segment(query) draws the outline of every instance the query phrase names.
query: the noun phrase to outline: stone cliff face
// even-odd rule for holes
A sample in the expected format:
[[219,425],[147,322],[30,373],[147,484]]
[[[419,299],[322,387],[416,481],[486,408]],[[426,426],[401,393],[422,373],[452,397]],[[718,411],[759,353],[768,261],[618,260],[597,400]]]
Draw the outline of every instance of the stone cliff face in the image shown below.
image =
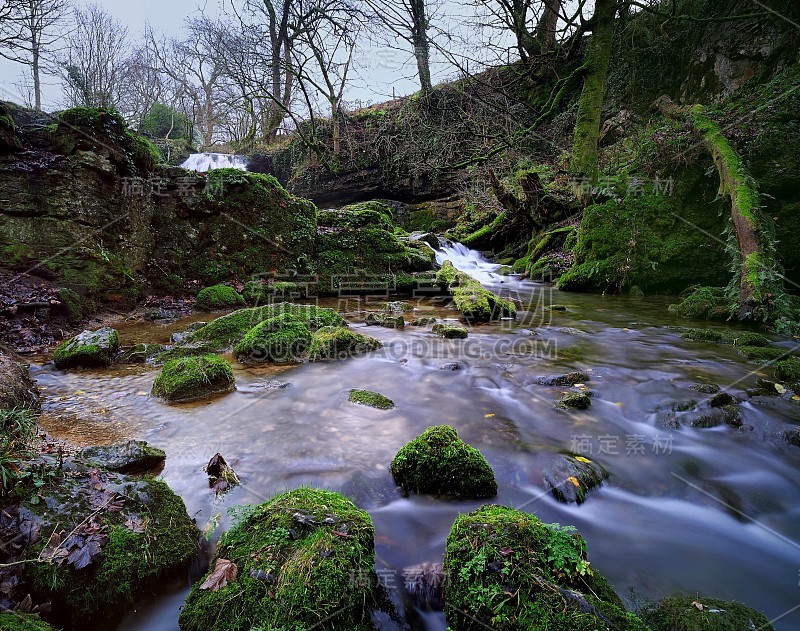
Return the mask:
[[49,116],[3,104],[0,119],[6,125],[0,143],[0,266],[20,272],[29,272],[71,288],[88,302],[113,301],[131,305],[147,289],[179,291],[189,279],[204,285],[233,277],[297,267],[313,250],[316,231],[316,209],[312,203],[288,194],[273,177],[224,170],[205,175],[157,165],[158,155],[147,141],[128,131],[118,115],[100,110],[76,109]]

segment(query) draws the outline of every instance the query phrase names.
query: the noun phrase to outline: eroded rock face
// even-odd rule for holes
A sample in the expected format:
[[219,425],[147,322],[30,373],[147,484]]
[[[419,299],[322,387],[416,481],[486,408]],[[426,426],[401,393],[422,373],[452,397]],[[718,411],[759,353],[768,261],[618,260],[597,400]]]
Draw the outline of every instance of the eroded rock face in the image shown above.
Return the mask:
[[13,356],[0,349],[0,409],[24,408],[36,410],[40,409],[39,391],[30,376],[27,368],[16,360]]
[[150,471],[162,465],[167,455],[163,450],[150,446],[144,441],[131,440],[127,442],[113,445],[88,447],[80,451],[77,457],[91,465],[122,473],[134,473]]

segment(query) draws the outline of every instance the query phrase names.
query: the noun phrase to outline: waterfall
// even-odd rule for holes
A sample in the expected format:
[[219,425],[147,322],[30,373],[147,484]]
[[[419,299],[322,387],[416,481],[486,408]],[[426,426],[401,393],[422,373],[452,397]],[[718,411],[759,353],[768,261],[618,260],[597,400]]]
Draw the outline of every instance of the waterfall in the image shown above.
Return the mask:
[[468,274],[482,283],[493,283],[503,278],[495,273],[502,265],[487,261],[478,251],[472,250],[459,243],[446,242],[440,245],[440,249],[436,250],[436,261],[440,264],[445,260],[450,260],[454,267]]
[[208,153],[191,154],[180,166],[186,169],[201,172],[206,172],[214,169],[225,168],[233,168],[241,170],[247,170],[247,162],[245,157],[240,155],[216,153]]

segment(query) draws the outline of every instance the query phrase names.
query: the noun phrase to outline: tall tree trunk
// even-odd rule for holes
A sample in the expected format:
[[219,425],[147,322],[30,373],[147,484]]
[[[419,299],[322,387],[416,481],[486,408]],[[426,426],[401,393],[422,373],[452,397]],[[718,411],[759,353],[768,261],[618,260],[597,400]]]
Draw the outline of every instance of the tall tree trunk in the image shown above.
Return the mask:
[[34,88],[35,108],[38,111],[42,111],[40,74],[40,53],[38,44],[34,35],[32,39],[32,67],[31,65]]
[[592,33],[586,54],[586,68],[583,87],[578,108],[573,141],[572,169],[575,175],[593,179],[597,177],[598,139],[601,122],[603,97],[608,69],[612,51],[616,5],[616,0],[596,0],[595,11],[592,21]]
[[554,43],[556,30],[559,14],[561,10],[562,0],[545,0],[543,13],[537,25],[536,36],[542,53],[547,53]]
[[423,91],[428,91],[432,89],[430,66],[430,50],[427,31],[428,31],[428,20],[426,10],[426,0],[412,0],[413,40],[413,51],[417,64],[419,78],[421,87]]
[[331,109],[332,135],[334,160],[338,159],[340,152],[340,128],[339,105],[338,99],[334,98],[330,99]]
[[743,168],[740,157],[727,140],[718,124],[709,118],[704,107],[700,105],[679,107],[666,95],[659,98],[653,106],[666,116],[689,120],[701,138],[702,146],[711,155],[720,179],[719,195],[729,198],[731,209],[731,219],[738,247],[740,268],[739,277],[738,316],[740,320],[768,319],[776,295],[782,292],[782,287],[778,286],[774,247],[763,233],[762,225],[764,220],[760,213],[758,192]]

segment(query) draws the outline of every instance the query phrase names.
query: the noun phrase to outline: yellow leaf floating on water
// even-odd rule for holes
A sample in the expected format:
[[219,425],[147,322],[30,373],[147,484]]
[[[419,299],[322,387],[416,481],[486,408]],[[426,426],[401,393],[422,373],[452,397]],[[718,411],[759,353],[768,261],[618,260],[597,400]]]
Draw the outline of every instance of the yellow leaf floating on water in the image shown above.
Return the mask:
[[579,480],[575,477],[574,476],[570,476],[568,479],[575,487],[580,488],[580,484]]
[[790,398],[793,400],[800,400],[800,396],[796,395],[794,395]]
[[74,395],[78,396],[86,394],[85,393],[85,391],[81,390],[79,390],[75,392]]
[[491,418],[495,416],[495,414],[494,413],[490,413],[485,415],[485,418]]
[[588,459],[582,456],[575,456],[575,459],[579,461],[587,464],[591,464],[591,460]]
[[136,393],[139,396],[147,396],[148,394],[148,392],[144,391],[140,391]]
[[614,405],[618,407],[623,407],[623,402],[614,402]]

